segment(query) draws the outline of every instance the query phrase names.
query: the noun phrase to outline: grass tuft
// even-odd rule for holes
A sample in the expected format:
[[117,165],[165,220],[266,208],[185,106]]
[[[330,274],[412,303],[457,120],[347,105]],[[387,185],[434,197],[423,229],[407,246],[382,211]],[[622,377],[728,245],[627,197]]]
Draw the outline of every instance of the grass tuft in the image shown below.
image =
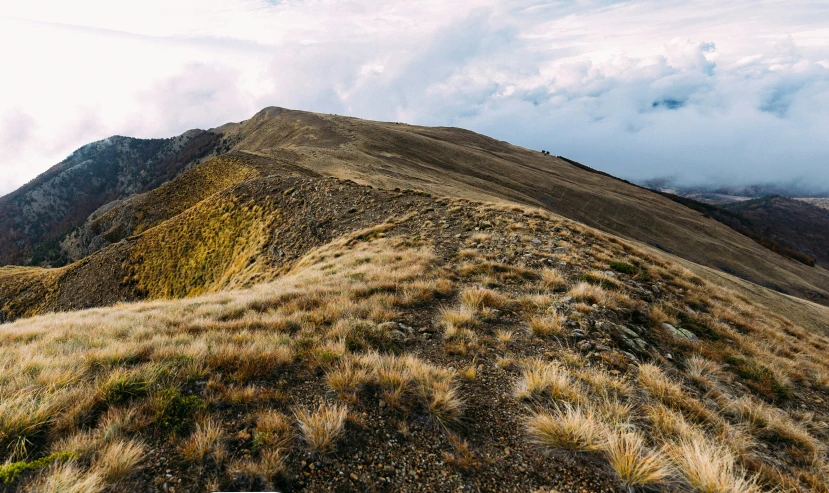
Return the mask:
[[300,428],[305,444],[310,451],[320,455],[331,451],[342,434],[346,418],[348,414],[348,408],[344,406],[321,404],[315,411],[300,409],[295,410],[295,416]]

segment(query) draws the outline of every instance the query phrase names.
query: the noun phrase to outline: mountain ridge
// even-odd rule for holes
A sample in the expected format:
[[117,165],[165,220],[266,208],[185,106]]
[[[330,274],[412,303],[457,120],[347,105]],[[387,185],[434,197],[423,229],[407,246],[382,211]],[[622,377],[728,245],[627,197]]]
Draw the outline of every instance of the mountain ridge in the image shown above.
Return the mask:
[[[437,196],[452,196],[505,203],[516,202],[544,209],[707,266],[723,270],[760,285],[825,304],[829,303],[829,275],[824,269],[802,266],[765,250],[751,240],[710,219],[647,190],[606,175],[574,165],[570,160],[547,156],[462,129],[447,127],[422,127],[392,122],[379,122],[269,107],[245,121],[223,125],[205,132],[213,137],[207,152],[253,164],[261,176],[329,176],[383,189],[420,189]],[[139,211],[152,207],[162,190],[187,189],[179,185],[157,188],[109,205],[106,210],[82,223],[57,247],[65,258],[76,261],[113,242],[141,232],[146,225],[134,224]],[[207,196],[193,192],[178,209],[162,213],[157,219],[169,219]],[[235,182],[231,179],[204,190],[207,195]],[[177,175],[195,166],[195,159],[175,167]],[[202,163],[195,167],[206,169],[217,164]]]

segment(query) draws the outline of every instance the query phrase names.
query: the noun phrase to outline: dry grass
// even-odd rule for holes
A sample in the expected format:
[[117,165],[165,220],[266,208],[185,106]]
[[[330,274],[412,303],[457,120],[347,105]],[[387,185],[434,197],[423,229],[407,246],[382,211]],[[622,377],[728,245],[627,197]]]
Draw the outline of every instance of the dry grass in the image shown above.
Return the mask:
[[571,380],[569,372],[563,367],[555,363],[546,363],[540,360],[530,360],[522,364],[522,374],[514,392],[515,397],[520,400],[543,399],[551,399],[556,401],[577,402],[581,397],[577,384]]
[[541,412],[533,413],[525,424],[526,432],[531,442],[543,450],[551,453],[562,452],[599,452],[603,450],[606,438],[607,431],[598,418],[590,409],[566,404],[556,408],[553,413]]
[[737,466],[736,461],[732,454],[727,448],[710,443],[704,440],[692,439],[680,441],[671,451],[671,456],[676,463],[683,478],[694,490],[703,493],[757,493],[761,491],[757,483],[757,479],[750,477]]
[[498,292],[490,289],[482,288],[470,288],[463,290],[460,294],[460,299],[463,306],[473,310],[481,310],[485,308],[490,308],[501,309],[508,305],[509,302],[507,298]]
[[342,406],[321,404],[314,412],[299,408],[295,412],[295,416],[301,431],[304,442],[309,450],[318,454],[324,454],[331,451],[342,434],[346,418],[348,414],[348,408]]
[[440,314],[443,322],[447,330],[452,329],[470,329],[476,327],[477,323],[475,310],[467,306],[463,306],[459,308],[446,308],[441,310]]
[[84,472],[75,462],[69,462],[56,465],[46,470],[27,486],[28,491],[40,493],[97,493],[105,490],[105,486],[104,481],[97,472]]
[[95,469],[100,472],[101,477],[108,483],[116,483],[124,479],[134,472],[139,464],[144,458],[146,449],[144,445],[138,442],[122,440],[110,444],[100,453],[95,465]]
[[221,424],[212,419],[206,419],[196,425],[196,429],[185,442],[182,451],[184,458],[190,461],[198,462],[203,460],[207,457],[212,456],[218,458],[224,456],[221,446],[220,440],[223,434]]
[[662,483],[671,478],[673,471],[670,463],[666,460],[664,451],[655,451],[647,448],[642,437],[635,433],[624,431],[616,431],[610,434],[604,452],[611,467],[627,488],[643,487]]
[[583,301],[589,303],[614,309],[619,307],[630,306],[632,303],[628,296],[618,291],[609,291],[598,285],[591,284],[587,282],[581,282],[569,290],[568,295],[578,301]]
[[272,449],[276,450],[283,449],[287,449],[294,440],[295,436],[294,429],[288,417],[281,413],[271,410],[266,410],[258,413],[256,420],[256,427],[254,437],[254,446],[258,448]]
[[345,360],[330,370],[327,374],[326,379],[328,384],[337,394],[340,399],[348,402],[352,402],[356,400],[357,395],[361,390],[370,380],[370,375],[368,371],[355,365],[349,360]]
[[529,321],[529,326],[533,334],[539,337],[544,337],[560,335],[563,331],[563,327],[564,317],[557,313],[551,315],[539,316],[532,316]]
[[545,268],[540,271],[542,285],[545,289],[555,291],[566,290],[568,283],[567,279],[556,269]]
[[[360,239],[354,237],[319,248],[290,267],[279,280],[244,290],[184,300],[153,302],[37,318],[3,326],[0,335],[0,449],[7,458],[28,460],[49,451],[77,453],[78,461],[54,465],[26,481],[54,484],[43,491],[71,491],[71,484],[88,482],[91,491],[113,481],[129,486],[129,474],[141,467],[141,447],[127,440],[170,440],[177,458],[202,468],[225,462],[229,469],[271,484],[294,453],[330,454],[345,436],[346,423],[362,420],[379,406],[398,419],[390,425],[409,437],[409,423],[432,423],[422,432],[451,437],[446,461],[459,469],[485,468],[490,463],[472,446],[480,440],[454,434],[471,429],[460,425],[468,404],[463,397],[491,385],[491,372],[500,379],[515,378],[514,395],[531,415],[524,425],[530,441],[545,452],[592,453],[595,461],[605,459],[627,488],[692,486],[700,491],[756,491],[741,467],[759,472],[772,487],[796,484],[803,490],[820,490],[825,461],[826,414],[814,404],[827,384],[826,341],[730,293],[700,283],[667,262],[647,271],[660,279],[658,299],[647,311],[639,298],[646,279],[629,286],[621,275],[615,284],[594,272],[598,285],[582,282],[569,291],[575,302],[568,304],[551,292],[568,286],[558,271],[497,263],[485,250],[476,251],[474,263],[437,265],[433,251],[381,236],[389,230],[385,226]],[[657,364],[632,364],[594,322],[605,320],[639,326],[674,321],[681,327],[690,302],[696,318],[721,339],[675,345],[644,335],[660,354],[673,353],[673,359],[654,357]],[[603,239],[567,229],[570,269],[589,269],[603,258],[627,258]],[[553,312],[555,306],[597,344],[590,352],[564,347],[564,339],[531,339],[518,329],[523,319],[537,335],[559,335],[563,316]],[[404,322],[418,328],[436,321],[443,327],[443,353],[429,351],[431,329],[393,340],[389,331],[377,328],[384,321]],[[293,402],[296,379],[313,388],[328,388],[331,395],[304,396],[300,402],[316,402],[336,396],[343,404],[296,410],[294,419],[282,413]],[[757,376],[793,390],[776,401],[754,390]],[[161,412],[164,395],[187,410],[180,422]],[[651,319],[635,321],[629,308],[640,308]],[[545,226],[528,217],[525,225],[543,232]],[[236,440],[250,452],[242,457],[234,445]],[[226,420],[239,413],[240,430]],[[208,383],[191,395],[195,380]],[[487,242],[500,244],[495,228]],[[453,303],[436,314],[437,303]],[[670,447],[669,462],[658,458]],[[220,477],[214,489],[229,485]]]
[[508,344],[513,340],[514,334],[512,331],[503,329],[497,329],[495,332],[496,339],[503,344]]

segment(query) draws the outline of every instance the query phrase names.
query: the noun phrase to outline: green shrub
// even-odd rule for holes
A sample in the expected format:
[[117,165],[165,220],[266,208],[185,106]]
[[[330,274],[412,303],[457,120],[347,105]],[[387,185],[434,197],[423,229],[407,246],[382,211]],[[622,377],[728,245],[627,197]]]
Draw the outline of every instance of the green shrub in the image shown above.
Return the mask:
[[609,264],[610,268],[616,271],[624,274],[633,275],[637,274],[639,272],[639,268],[635,267],[635,266],[625,262],[617,261],[611,261]]
[[128,401],[134,398],[141,397],[147,394],[150,383],[137,375],[123,372],[114,372],[103,386],[101,391],[104,402],[111,405],[120,404]]
[[739,357],[729,355],[724,357],[724,361],[730,365],[728,369],[743,379],[746,386],[764,398],[774,401],[779,401],[788,397],[789,393],[789,389],[775,378],[774,374],[766,367],[754,361]]
[[590,284],[602,287],[602,288],[612,290],[619,288],[619,284],[607,278],[601,277],[589,272],[581,275],[579,279]]
[[62,452],[53,454],[30,462],[22,461],[7,464],[0,466],[0,483],[7,484],[14,482],[22,475],[26,473],[36,471],[45,468],[53,462],[58,461],[69,460],[74,458],[78,455],[70,452]]
[[703,321],[682,311],[677,311],[677,318],[681,327],[692,332],[702,339],[717,341],[722,339],[719,333]]
[[196,416],[200,411],[204,410],[206,406],[203,400],[196,396],[182,396],[178,389],[164,389],[158,393],[157,397],[155,415],[155,423],[163,432],[175,435],[185,434],[192,426]]

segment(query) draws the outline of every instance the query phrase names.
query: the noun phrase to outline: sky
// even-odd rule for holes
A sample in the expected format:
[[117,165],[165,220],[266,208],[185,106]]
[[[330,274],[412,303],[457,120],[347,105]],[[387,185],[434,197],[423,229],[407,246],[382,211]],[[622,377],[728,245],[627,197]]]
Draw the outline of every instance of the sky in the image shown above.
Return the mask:
[[493,0],[362,0],[146,0],[139,2],[103,0],[49,1],[31,0],[0,5],[0,195],[8,193],[57,163],[84,144],[110,136],[171,137],[192,128],[208,128],[248,118],[267,105],[415,124],[465,127],[522,146],[565,156],[627,179],[670,178],[683,185],[710,184],[796,183],[829,190],[829,1],[775,0],[577,0],[573,1]]

